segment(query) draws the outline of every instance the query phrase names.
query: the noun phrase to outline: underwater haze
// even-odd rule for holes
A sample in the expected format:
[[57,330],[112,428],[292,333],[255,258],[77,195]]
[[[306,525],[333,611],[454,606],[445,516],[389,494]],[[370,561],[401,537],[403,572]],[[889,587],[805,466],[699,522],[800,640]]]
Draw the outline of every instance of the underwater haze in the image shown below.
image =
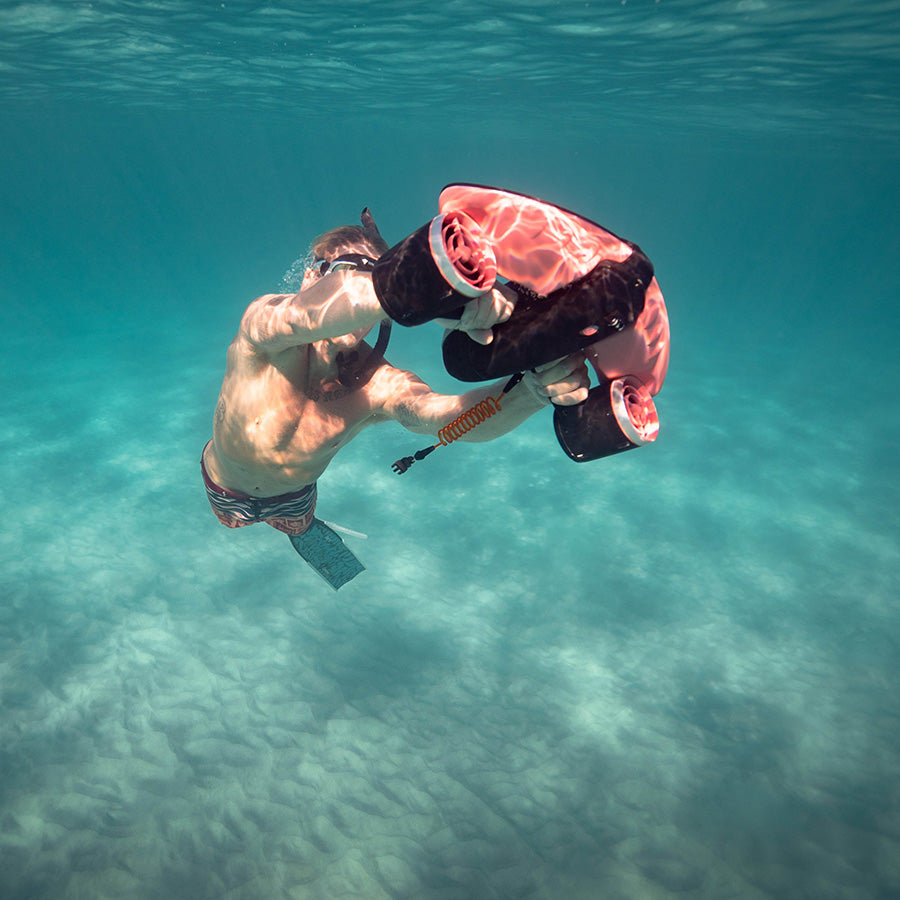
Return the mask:
[[[663,900],[886,900],[900,895],[900,402],[900,219],[900,2],[889,0],[669,0],[221,3],[48,0],[0,3],[0,470],[5,511],[0,537],[0,900],[340,900]],[[223,529],[209,509],[199,471],[231,339],[250,300],[275,289],[315,234],[371,209],[390,244],[435,216],[440,188],[453,181],[498,185],[574,209],[640,245],[652,260],[671,316],[671,367],[658,400],[660,439],[638,451],[577,465],[559,449],[548,410],[497,442],[445,446],[398,478],[390,464],[424,442],[394,423],[362,433],[319,480],[319,516],[369,536],[345,539],[368,569],[334,593],[272,528]],[[442,369],[438,326],[394,330],[388,357],[447,393],[465,389]]]

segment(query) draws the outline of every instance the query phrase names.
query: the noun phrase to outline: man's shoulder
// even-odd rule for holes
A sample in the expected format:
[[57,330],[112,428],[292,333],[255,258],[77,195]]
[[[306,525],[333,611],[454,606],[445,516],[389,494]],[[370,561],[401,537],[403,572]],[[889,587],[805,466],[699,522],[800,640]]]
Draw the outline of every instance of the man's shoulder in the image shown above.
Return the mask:
[[260,367],[271,366],[281,367],[289,363],[290,358],[304,351],[307,345],[296,345],[284,348],[273,349],[257,342],[242,328],[234,337],[228,349],[227,364],[230,369],[243,369],[253,371],[259,371]]
[[289,311],[285,309],[293,295],[289,294],[264,294],[251,301],[243,312],[236,341],[243,341],[247,352],[260,352],[263,345],[271,344],[271,332],[278,330],[279,322],[283,320]]
[[280,330],[281,325],[290,314],[290,302],[295,295],[270,293],[261,295],[249,303],[241,318],[239,331],[250,344],[257,345],[271,343],[272,333]]
[[261,295],[249,303],[243,314],[241,322],[241,330],[246,333],[252,330],[251,326],[255,324],[259,316],[273,315],[281,307],[294,295],[286,294],[269,294]]

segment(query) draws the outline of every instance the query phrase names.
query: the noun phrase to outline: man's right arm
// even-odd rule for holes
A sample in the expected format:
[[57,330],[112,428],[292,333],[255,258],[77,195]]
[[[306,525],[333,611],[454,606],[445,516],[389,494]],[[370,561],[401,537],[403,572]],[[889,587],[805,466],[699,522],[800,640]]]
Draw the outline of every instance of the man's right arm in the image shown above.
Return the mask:
[[269,352],[276,352],[295,346],[346,334],[355,330],[375,325],[386,317],[373,288],[370,274],[353,271],[331,273],[295,294],[267,294],[256,299],[247,308],[241,321],[241,333],[254,345]]
[[[375,291],[370,274],[356,271],[342,271],[324,276],[296,294],[269,294],[259,297],[248,306],[241,321],[241,333],[254,345],[269,352],[278,352],[290,347],[347,334],[358,329],[374,326],[387,317]],[[467,302],[462,319],[454,325],[482,344],[491,342],[491,327],[507,320],[512,312],[514,294],[502,285]]]

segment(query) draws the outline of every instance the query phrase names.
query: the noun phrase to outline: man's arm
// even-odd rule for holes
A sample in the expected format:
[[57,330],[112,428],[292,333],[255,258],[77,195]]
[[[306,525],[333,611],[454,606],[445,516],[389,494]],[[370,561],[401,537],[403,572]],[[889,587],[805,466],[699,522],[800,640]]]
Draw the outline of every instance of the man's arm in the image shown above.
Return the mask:
[[499,410],[462,436],[461,440],[479,442],[492,440],[511,431],[551,401],[564,405],[572,405],[586,399],[589,380],[583,355],[575,355],[552,363],[534,373],[526,373],[522,381],[507,394],[500,396],[507,379],[457,395],[436,394],[413,373],[395,369],[386,375],[388,397],[382,408],[385,417],[397,421],[411,432],[437,436],[439,431],[463,413],[489,398],[499,398]]
[[376,296],[369,273],[354,271],[340,271],[324,276],[295,294],[266,294],[253,301],[244,313],[241,324],[241,333],[254,345],[269,352],[276,352],[294,346],[347,334],[355,330],[375,325],[387,317]]
[[[343,271],[324,276],[295,294],[269,294],[259,297],[249,305],[242,318],[241,333],[254,345],[269,352],[277,352],[289,347],[335,337],[375,325],[385,318],[386,314],[377,297],[369,272]],[[491,326],[508,320],[513,308],[515,295],[503,285],[471,300],[465,306],[462,319],[452,324],[480,343],[489,343],[492,337]]]

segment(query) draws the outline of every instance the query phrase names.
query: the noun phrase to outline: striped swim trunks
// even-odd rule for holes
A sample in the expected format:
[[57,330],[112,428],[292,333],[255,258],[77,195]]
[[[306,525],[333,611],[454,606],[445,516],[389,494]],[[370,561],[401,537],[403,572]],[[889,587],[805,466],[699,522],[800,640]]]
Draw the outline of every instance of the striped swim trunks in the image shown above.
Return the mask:
[[284,533],[291,535],[303,534],[312,525],[317,497],[316,483],[304,486],[301,490],[272,497],[258,498],[225,489],[215,483],[208,473],[201,453],[201,469],[210,505],[220,522],[230,528],[236,528],[263,522]]

